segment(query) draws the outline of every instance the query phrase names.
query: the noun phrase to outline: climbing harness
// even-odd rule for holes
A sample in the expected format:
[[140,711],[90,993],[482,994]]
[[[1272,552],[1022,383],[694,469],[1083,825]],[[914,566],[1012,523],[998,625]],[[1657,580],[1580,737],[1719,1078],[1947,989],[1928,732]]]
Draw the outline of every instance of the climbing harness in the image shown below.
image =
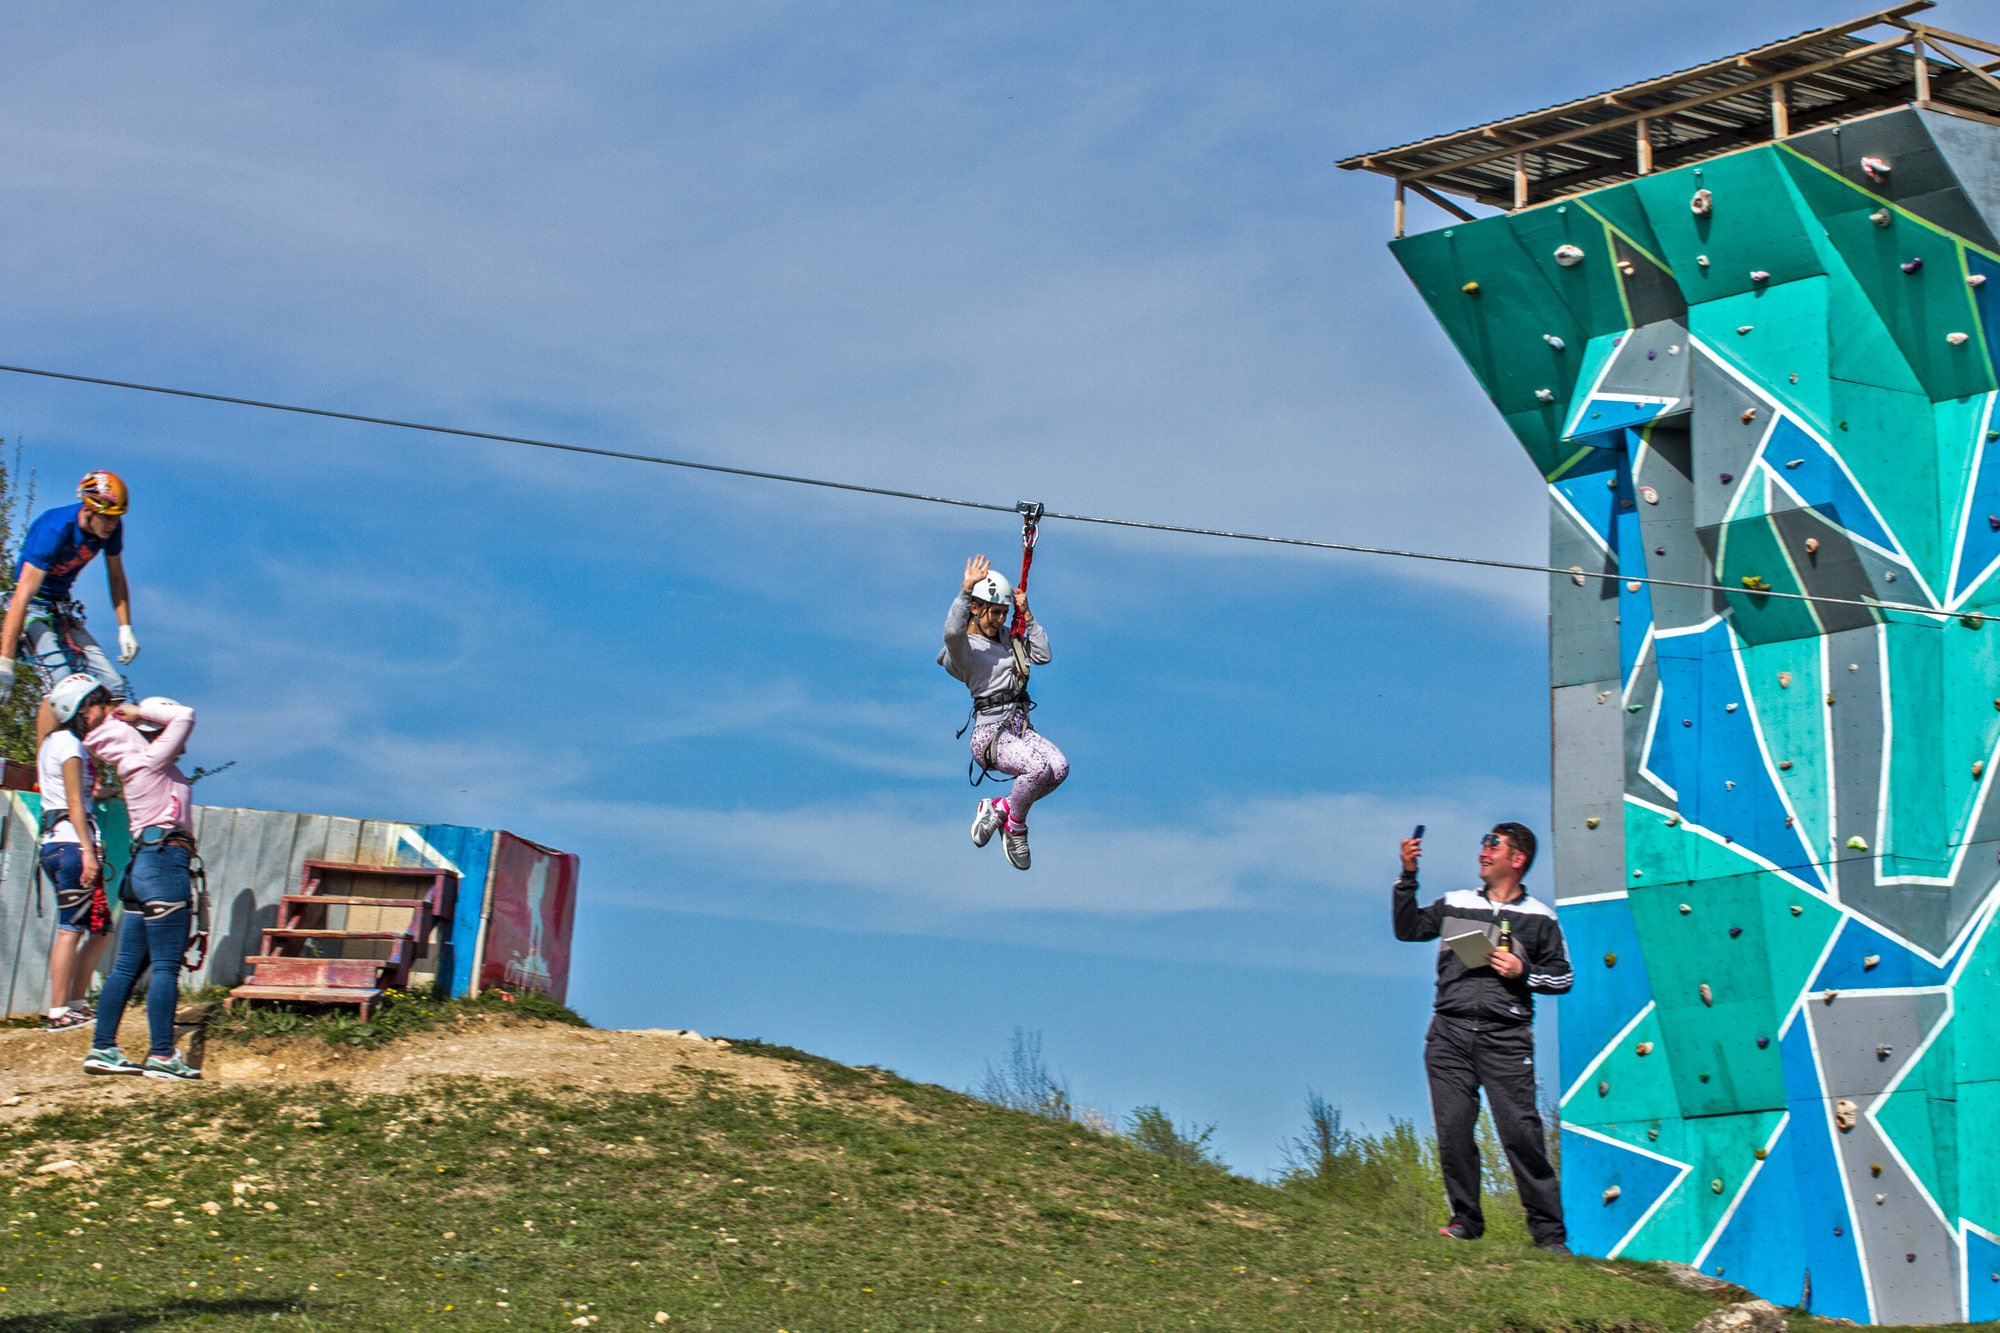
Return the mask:
[[[139,910],[147,921],[163,919],[183,910],[190,910],[192,919],[190,938],[184,949],[182,967],[189,972],[200,970],[209,954],[211,926],[211,900],[203,864],[193,835],[178,827],[154,825],[142,830],[137,835],[121,882],[120,899],[128,908]],[[130,885],[138,857],[146,851],[165,846],[178,846],[188,850],[190,898],[185,902],[147,902],[139,899]]]
[[74,600],[47,601],[37,600],[30,602],[26,619],[30,623],[40,619],[48,624],[54,636],[55,646],[43,654],[23,654],[50,677],[69,674],[91,674],[84,648],[73,639],[73,632],[85,626],[86,614],[82,603]]

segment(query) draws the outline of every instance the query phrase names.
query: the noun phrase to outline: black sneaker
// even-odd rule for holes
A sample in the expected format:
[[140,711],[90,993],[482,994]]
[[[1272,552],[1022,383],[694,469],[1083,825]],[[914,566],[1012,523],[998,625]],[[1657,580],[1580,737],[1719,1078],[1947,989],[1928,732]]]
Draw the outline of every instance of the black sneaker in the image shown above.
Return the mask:
[[1540,1245],[1541,1249],[1547,1252],[1563,1256],[1572,1256],[1572,1252],[1566,1243],[1559,1241]]
[[1437,1234],[1445,1238],[1460,1241],[1470,1241],[1478,1238],[1463,1224],[1457,1222],[1437,1228]]

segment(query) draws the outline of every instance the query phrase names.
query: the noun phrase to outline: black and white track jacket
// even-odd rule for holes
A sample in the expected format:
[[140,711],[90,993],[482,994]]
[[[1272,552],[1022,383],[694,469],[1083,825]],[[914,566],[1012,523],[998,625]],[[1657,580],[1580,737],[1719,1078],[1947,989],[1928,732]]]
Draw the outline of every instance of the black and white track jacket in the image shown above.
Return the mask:
[[1418,880],[1415,872],[1404,872],[1395,883],[1393,901],[1394,934],[1401,941],[1420,942],[1481,930],[1497,944],[1502,920],[1509,923],[1513,951],[1523,958],[1527,970],[1517,978],[1502,978],[1489,967],[1468,968],[1449,946],[1439,945],[1435,1012],[1455,1018],[1497,1023],[1524,1023],[1533,1019],[1533,994],[1558,995],[1570,991],[1574,977],[1566,944],[1553,909],[1529,895],[1501,905],[1490,901],[1483,890],[1454,890],[1426,907],[1417,905]]

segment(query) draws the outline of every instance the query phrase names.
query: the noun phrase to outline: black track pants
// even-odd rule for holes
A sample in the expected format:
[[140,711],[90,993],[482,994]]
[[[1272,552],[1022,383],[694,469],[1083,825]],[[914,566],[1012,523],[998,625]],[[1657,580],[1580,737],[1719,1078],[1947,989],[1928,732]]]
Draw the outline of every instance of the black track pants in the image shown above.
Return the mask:
[[1475,1236],[1483,1235],[1484,1221],[1480,1200],[1481,1162],[1476,1141],[1480,1089],[1484,1089],[1496,1130],[1509,1160],[1533,1239],[1543,1245],[1565,1242],[1565,1235],[1558,1181],[1545,1150],[1543,1123],[1537,1108],[1531,1024],[1477,1027],[1466,1021],[1437,1014],[1426,1037],[1425,1058],[1442,1171],[1453,1220]]

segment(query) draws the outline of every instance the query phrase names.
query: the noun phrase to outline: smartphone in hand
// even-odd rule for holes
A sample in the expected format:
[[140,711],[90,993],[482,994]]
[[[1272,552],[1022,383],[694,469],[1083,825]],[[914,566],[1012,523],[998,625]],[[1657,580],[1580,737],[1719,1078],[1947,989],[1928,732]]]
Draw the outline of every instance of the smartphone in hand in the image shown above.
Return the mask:
[[1426,826],[1422,824],[1417,824],[1411,838],[1420,840],[1424,837]]

